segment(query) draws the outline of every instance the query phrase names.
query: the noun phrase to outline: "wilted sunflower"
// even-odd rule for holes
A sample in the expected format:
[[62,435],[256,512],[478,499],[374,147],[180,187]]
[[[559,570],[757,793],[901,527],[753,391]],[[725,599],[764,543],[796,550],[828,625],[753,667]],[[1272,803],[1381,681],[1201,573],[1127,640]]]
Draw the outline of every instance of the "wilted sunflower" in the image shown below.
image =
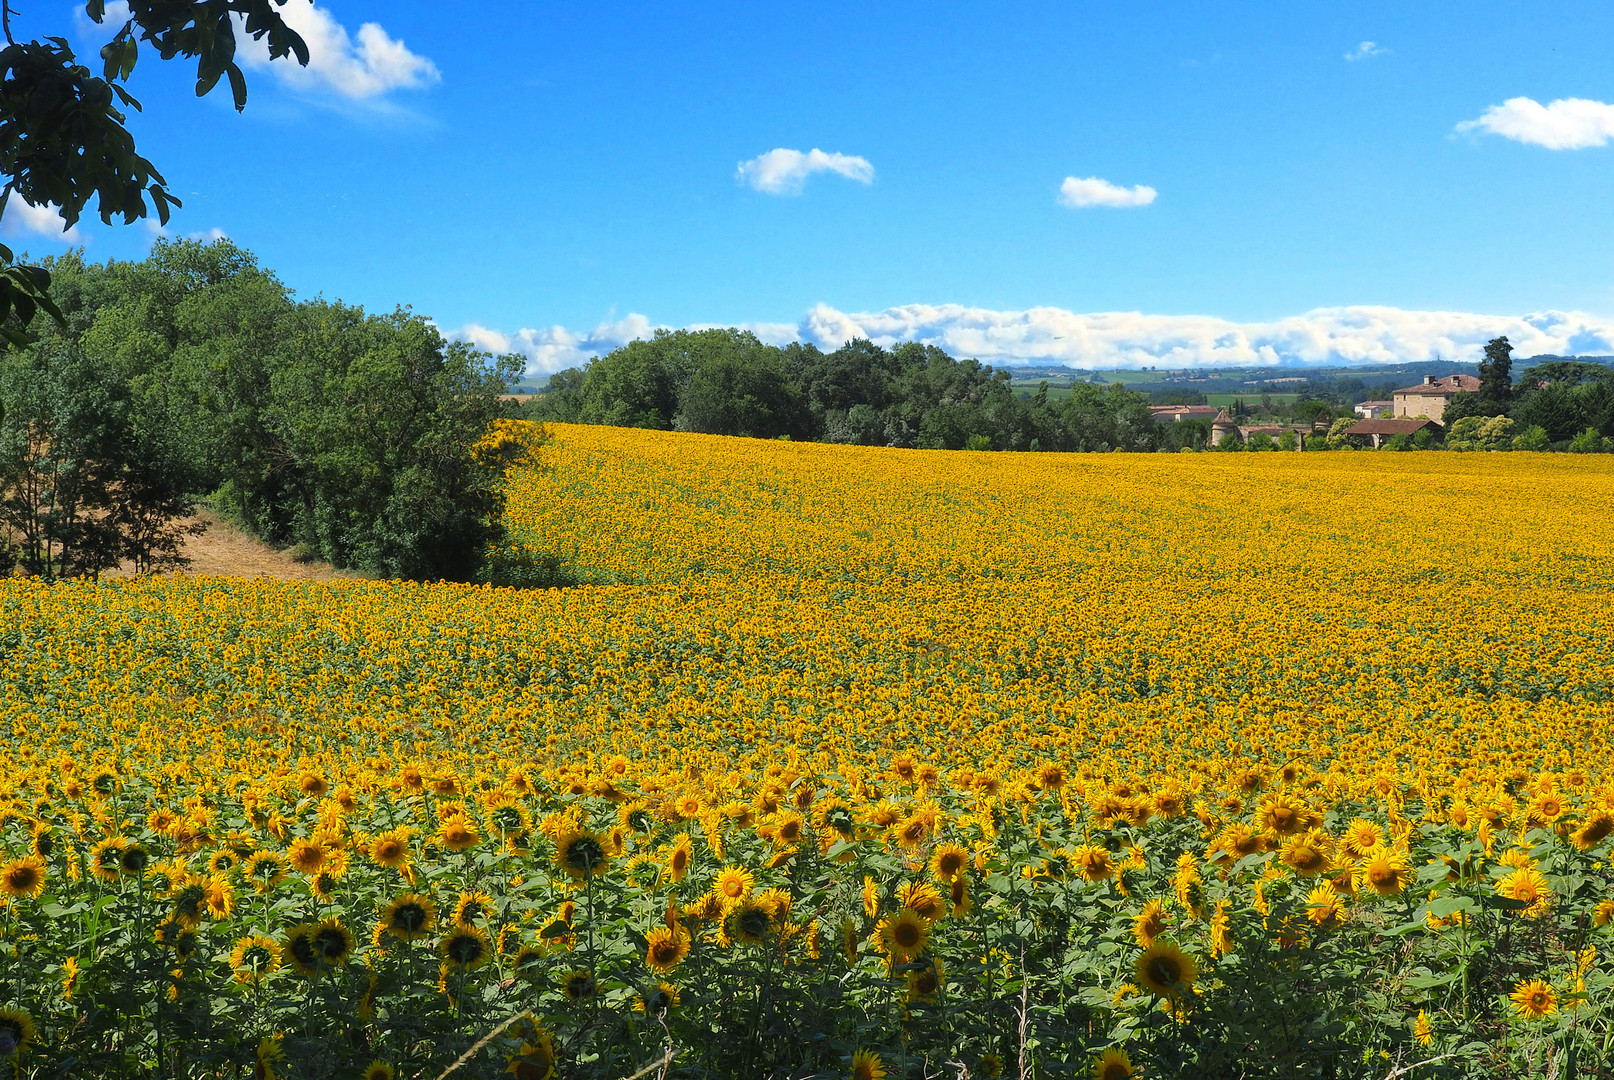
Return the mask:
[[260,981],[277,970],[281,962],[281,950],[272,938],[259,935],[252,935],[239,939],[230,955],[229,962],[237,981],[250,984]]
[[1158,941],[1139,956],[1135,969],[1138,986],[1158,996],[1176,998],[1190,991],[1197,974],[1197,966],[1194,959],[1170,942]]
[[1538,980],[1520,981],[1509,996],[1518,1015],[1528,1020],[1541,1019],[1557,1011],[1556,993],[1546,981]]
[[434,901],[429,897],[414,893],[404,893],[393,899],[382,912],[379,924],[381,931],[401,940],[412,941],[427,936],[436,925],[437,913]]
[[12,898],[37,897],[44,891],[47,870],[46,863],[37,855],[29,855],[13,860],[0,869],[0,893]]
[[597,834],[583,830],[569,829],[556,838],[554,862],[564,872],[576,880],[584,881],[603,873],[607,868],[609,857],[603,838]]
[[445,965],[462,971],[473,970],[485,964],[493,952],[491,943],[485,931],[475,925],[459,924],[444,934],[439,944],[439,953]]

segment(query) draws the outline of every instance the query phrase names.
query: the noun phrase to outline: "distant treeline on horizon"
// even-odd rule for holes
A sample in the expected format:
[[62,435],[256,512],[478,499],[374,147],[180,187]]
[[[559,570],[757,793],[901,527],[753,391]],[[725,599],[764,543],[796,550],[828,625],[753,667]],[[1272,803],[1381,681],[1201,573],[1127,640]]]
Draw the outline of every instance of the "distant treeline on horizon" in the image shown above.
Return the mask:
[[[1387,399],[1395,389],[1432,374],[1473,373],[1475,364],[1425,361],[1365,368],[1290,368],[1210,369],[1183,374],[1139,369],[1140,380],[1094,378],[1095,373],[1061,368],[1069,378],[1035,380],[1055,368],[995,368],[973,359],[959,359],[930,344],[906,343],[887,348],[859,339],[828,353],[809,343],[765,344],[747,330],[658,331],[652,338],[635,340],[580,367],[557,372],[523,408],[529,419],[891,447],[1053,451],[1172,450],[1205,446],[1208,423],[1155,424],[1149,405],[1204,403],[1206,393],[1240,393],[1254,407],[1237,409],[1242,417],[1263,412],[1275,421],[1308,426],[1350,415],[1354,403]],[[1598,380],[1571,398],[1557,393],[1539,419],[1551,440],[1567,440],[1588,426],[1614,435],[1614,404],[1598,397],[1614,380]],[[1561,357],[1534,357],[1544,372],[1567,362]],[[1524,414],[1536,392],[1519,398]]]

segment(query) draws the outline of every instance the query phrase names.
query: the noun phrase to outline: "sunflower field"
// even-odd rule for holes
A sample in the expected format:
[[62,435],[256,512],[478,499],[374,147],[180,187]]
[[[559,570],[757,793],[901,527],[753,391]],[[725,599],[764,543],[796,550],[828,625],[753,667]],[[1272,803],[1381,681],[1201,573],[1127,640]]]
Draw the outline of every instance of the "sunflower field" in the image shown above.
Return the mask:
[[571,583],[552,590],[348,580],[326,584],[192,577],[0,584],[0,844],[0,1077],[546,1078],[1441,1077],[1614,1077],[1614,460],[1548,455],[1032,455],[887,450],[556,425],[537,463],[510,476],[503,565]]

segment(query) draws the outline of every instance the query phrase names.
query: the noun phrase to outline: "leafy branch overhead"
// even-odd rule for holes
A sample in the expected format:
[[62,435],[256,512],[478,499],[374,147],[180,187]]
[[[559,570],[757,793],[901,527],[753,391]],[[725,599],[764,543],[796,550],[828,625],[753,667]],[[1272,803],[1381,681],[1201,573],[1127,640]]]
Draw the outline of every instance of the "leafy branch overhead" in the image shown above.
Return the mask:
[[[172,207],[181,205],[154,164],[139,154],[126,124],[129,109],[141,111],[141,103],[122,86],[132,76],[143,42],[165,61],[179,57],[197,60],[196,93],[202,97],[227,77],[237,111],[246,106],[246,80],[236,60],[237,31],[266,42],[272,59],[294,56],[299,64],[308,64],[308,47],[277,10],[285,0],[130,0],[128,18],[101,52],[101,76],[82,64],[65,38],[57,36],[18,42],[12,35],[10,4],[3,4],[5,47],[0,50],[0,172],[6,179],[0,194],[0,217],[14,194],[33,206],[58,206],[66,228],[75,224],[93,197],[102,222],[132,224],[154,210],[160,223],[167,224]],[[0,244],[0,335],[15,346],[31,340],[26,329],[39,308],[60,320],[61,315],[49,295],[49,274],[40,267],[15,264],[12,251]],[[97,25],[105,21],[105,0],[88,0],[85,12]]]

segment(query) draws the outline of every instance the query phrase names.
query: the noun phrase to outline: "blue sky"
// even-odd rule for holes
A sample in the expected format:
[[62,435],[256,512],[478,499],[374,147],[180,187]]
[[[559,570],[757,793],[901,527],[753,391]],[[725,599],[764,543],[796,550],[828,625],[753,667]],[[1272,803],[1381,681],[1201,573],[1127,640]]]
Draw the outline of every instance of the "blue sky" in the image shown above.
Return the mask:
[[[1006,10],[951,3],[464,4],[291,0],[285,11],[314,48],[312,71],[253,63],[247,111],[237,116],[223,90],[197,101],[191,70],[144,53],[130,86],[147,108],[132,124],[140,145],[186,202],[169,229],[175,235],[222,233],[254,252],[293,289],[384,310],[403,302],[484,346],[526,351],[535,371],[568,365],[654,326],[749,325],[768,340],[921,339],[1000,363],[1051,360],[1080,366],[1415,359],[1473,354],[1486,337],[1506,331],[1525,351],[1614,352],[1614,216],[1608,212],[1614,131],[1614,12],[1597,3],[1271,5],[1023,3]],[[75,9],[29,3],[22,30],[67,34],[91,59],[114,25],[95,28]],[[142,256],[152,230],[82,223],[75,238],[95,258]],[[40,255],[66,246],[22,210],[0,225],[13,244]]]

